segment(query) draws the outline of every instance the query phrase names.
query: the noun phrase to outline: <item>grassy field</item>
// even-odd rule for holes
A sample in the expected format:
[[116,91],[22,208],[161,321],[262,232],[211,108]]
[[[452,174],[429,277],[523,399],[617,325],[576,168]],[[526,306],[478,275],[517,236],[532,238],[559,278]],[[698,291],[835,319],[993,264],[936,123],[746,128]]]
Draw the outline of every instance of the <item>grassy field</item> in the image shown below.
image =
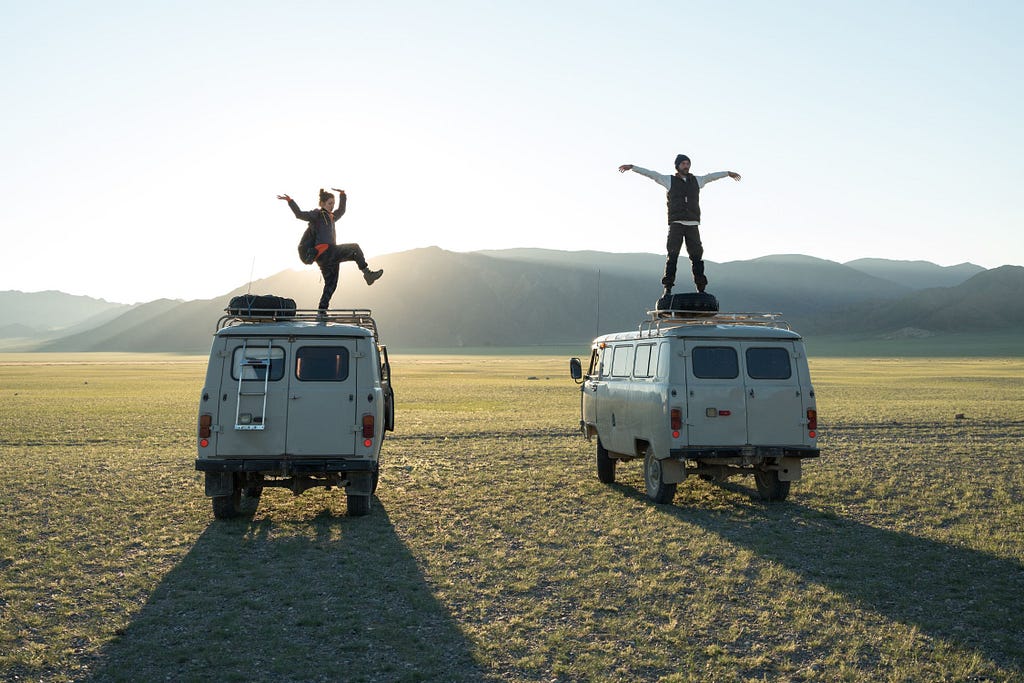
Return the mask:
[[821,460],[809,462],[786,504],[757,503],[743,478],[728,487],[687,480],[669,507],[645,500],[639,463],[622,464],[617,485],[601,485],[594,474],[594,446],[576,433],[579,398],[563,357],[393,356],[399,429],[386,443],[379,495],[369,518],[347,518],[342,492],[268,490],[243,519],[215,523],[193,464],[195,412],[205,359],[87,356],[0,356],[0,653],[0,680],[698,681],[983,681],[1024,680],[1024,359],[819,359],[812,362],[821,418]]

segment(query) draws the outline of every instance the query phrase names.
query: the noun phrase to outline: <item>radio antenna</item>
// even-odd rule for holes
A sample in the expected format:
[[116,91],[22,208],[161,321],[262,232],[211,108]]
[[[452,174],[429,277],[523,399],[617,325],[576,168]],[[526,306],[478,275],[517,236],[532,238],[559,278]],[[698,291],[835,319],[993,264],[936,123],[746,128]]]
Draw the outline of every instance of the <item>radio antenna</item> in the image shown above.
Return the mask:
[[601,271],[599,268],[597,271],[596,296],[596,312],[595,337],[600,335],[600,285]]
[[253,279],[254,269],[256,258],[254,254],[252,261],[248,286],[247,291],[247,295],[251,293],[251,287]]

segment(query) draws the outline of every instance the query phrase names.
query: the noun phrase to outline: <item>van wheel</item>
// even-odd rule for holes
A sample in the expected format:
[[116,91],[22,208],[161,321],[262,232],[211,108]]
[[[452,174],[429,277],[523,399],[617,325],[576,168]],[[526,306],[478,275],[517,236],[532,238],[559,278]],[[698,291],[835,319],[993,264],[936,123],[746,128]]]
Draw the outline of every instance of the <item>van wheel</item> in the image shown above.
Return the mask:
[[364,516],[370,513],[370,508],[371,496],[363,495],[347,495],[347,512],[348,516],[355,517]]
[[240,512],[241,487],[236,486],[233,490],[232,494],[225,496],[215,496],[211,497],[214,517],[218,519],[228,519],[236,517]]
[[774,470],[757,470],[754,475],[759,499],[766,501],[784,501],[789,494],[791,481],[780,481],[778,471]]
[[670,504],[675,496],[677,484],[668,484],[663,482],[661,462],[654,456],[652,448],[648,447],[644,457],[644,477],[647,497],[657,504]]
[[603,445],[598,437],[597,444],[597,454],[596,458],[597,466],[597,475],[600,482],[607,484],[615,483],[615,476],[616,460],[610,457],[608,452]]

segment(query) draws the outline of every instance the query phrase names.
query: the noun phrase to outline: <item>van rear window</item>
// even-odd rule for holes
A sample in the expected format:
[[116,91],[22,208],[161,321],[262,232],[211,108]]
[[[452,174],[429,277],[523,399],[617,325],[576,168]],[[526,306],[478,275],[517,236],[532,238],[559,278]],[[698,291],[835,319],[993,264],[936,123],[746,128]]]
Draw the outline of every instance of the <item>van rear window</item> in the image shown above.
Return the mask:
[[280,347],[254,346],[236,347],[233,353],[232,370],[232,379],[265,381],[269,367],[269,381],[279,381],[284,375],[284,362],[285,356],[284,349]]
[[349,375],[349,351],[347,347],[325,346],[314,346],[312,347],[300,347],[296,353],[296,377],[301,381],[345,381]]
[[738,357],[735,349],[730,347],[697,346],[693,348],[692,359],[693,375],[698,378],[715,379],[734,379],[739,375],[738,362]]
[[746,350],[747,375],[754,379],[790,379],[792,372],[789,352],[786,348],[775,347],[753,347]]

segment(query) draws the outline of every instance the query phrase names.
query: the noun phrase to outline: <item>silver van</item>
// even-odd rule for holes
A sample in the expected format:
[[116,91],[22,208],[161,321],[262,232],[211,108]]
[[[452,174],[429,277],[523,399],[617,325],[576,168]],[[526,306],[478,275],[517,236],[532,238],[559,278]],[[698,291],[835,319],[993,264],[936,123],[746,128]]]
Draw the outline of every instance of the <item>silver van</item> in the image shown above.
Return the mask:
[[617,462],[643,458],[645,487],[648,498],[659,503],[671,503],[678,485],[691,475],[719,482],[736,475],[753,475],[761,499],[785,500],[792,482],[800,479],[802,459],[820,456],[817,446],[817,409],[802,338],[774,314],[673,315],[653,310],[638,330],[601,336],[594,340],[586,376],[579,358],[570,359],[571,376],[581,385],[581,430],[589,440],[596,437],[597,478],[606,483],[614,482]]
[[258,499],[264,487],[285,487],[297,494],[315,486],[346,488],[349,516],[367,515],[378,482],[380,455],[385,432],[394,430],[394,401],[387,350],[379,341],[377,327],[370,310],[350,309],[326,311],[252,311],[240,316],[229,313],[218,320],[199,406],[196,469],[205,473],[205,494],[211,498],[216,518],[229,518],[238,514],[242,495]]

